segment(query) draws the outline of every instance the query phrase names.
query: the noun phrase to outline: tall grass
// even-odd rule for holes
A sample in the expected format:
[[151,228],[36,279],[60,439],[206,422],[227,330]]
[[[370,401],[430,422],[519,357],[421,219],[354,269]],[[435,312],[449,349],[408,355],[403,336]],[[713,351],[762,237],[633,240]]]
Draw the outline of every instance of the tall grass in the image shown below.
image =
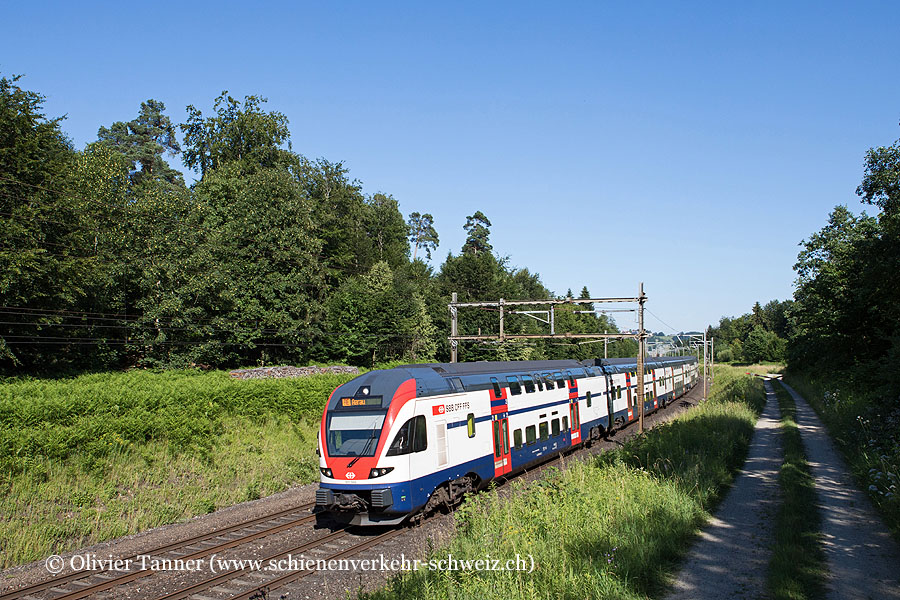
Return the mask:
[[776,518],[775,531],[775,542],[769,565],[768,588],[774,600],[804,600],[824,597],[825,560],[820,538],[821,517],[817,503],[814,481],[805,454],[802,439],[796,420],[796,407],[792,398],[779,382],[773,382],[781,413],[781,424],[784,453],[784,459],[779,475],[779,481],[783,496],[783,501]]
[[900,405],[895,398],[885,397],[881,392],[865,389],[859,381],[815,373],[788,371],[784,380],[795,389],[814,409],[826,426],[832,438],[842,453],[861,489],[865,490],[885,521],[895,539],[900,540]]
[[77,547],[210,512],[221,507],[266,495],[317,479],[316,430],[324,404],[331,390],[352,377],[345,375],[319,375],[307,378],[234,380],[225,372],[198,373],[194,371],[162,372],[135,371],[89,375],[63,380],[11,380],[0,384],[0,565],[4,568]]
[[485,599],[582,598],[643,599],[662,590],[681,556],[745,458],[756,419],[765,401],[761,382],[733,368],[721,366],[707,403],[624,444],[622,448],[587,461],[572,460],[563,470],[553,470],[506,501],[493,492],[470,497],[456,514],[457,533],[448,544],[431,552],[428,558],[436,561],[451,555],[459,559],[495,558],[504,561],[530,555],[537,565],[533,573],[510,571],[414,571],[393,578],[385,589],[370,595],[374,598],[474,598]]

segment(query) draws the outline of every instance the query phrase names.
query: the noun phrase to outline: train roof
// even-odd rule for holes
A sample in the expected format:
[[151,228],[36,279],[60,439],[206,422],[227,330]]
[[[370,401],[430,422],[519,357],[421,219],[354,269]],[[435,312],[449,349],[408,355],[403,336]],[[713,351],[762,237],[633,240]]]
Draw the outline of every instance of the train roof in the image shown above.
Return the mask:
[[[636,368],[637,360],[635,356],[631,358],[593,359],[578,361],[573,359],[561,360],[519,361],[486,361],[455,363],[426,363],[402,365],[398,368],[408,370],[418,376],[420,369],[428,369],[443,377],[457,377],[475,375],[530,373],[538,371],[575,369],[585,367],[600,367],[612,372],[619,372]],[[649,357],[644,361],[647,366],[661,366],[685,364],[697,361],[695,356],[681,356],[677,357]]]
[[438,374],[446,376],[456,376],[493,373],[506,373],[529,372],[537,370],[552,370],[576,368],[583,366],[578,360],[544,360],[542,361],[486,361],[455,363],[429,363],[402,365],[398,368],[411,369],[431,368]]
[[[340,386],[332,398],[329,409],[333,409],[342,398],[356,396],[362,390],[367,390],[366,395],[381,397],[382,408],[387,406],[400,385],[411,378],[415,380],[417,396],[422,397],[492,388],[491,378],[501,379],[500,384],[505,386],[504,375],[510,375],[555,372],[570,372],[572,377],[579,378],[592,376],[588,369],[600,369],[592,374],[597,376],[600,370],[609,374],[636,371],[636,358],[614,358],[614,359],[515,361],[485,361],[462,363],[429,363],[404,365],[388,370],[370,371]],[[649,357],[645,362],[648,369],[696,362],[696,357],[692,356],[676,357]]]

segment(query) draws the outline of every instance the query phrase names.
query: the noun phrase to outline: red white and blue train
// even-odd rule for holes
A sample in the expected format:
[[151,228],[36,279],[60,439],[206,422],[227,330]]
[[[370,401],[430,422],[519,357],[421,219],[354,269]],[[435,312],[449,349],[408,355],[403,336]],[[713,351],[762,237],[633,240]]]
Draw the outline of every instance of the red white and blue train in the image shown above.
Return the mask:
[[637,419],[641,400],[646,415],[678,398],[699,381],[696,357],[650,358],[645,363],[644,391],[637,392],[636,359],[615,359],[419,364],[368,372],[337,388],[330,397],[322,417],[319,439],[321,482],[316,494],[316,511],[330,513],[340,520],[359,525],[391,525],[457,502],[466,494],[485,486],[492,480],[514,474],[577,446],[589,443]]

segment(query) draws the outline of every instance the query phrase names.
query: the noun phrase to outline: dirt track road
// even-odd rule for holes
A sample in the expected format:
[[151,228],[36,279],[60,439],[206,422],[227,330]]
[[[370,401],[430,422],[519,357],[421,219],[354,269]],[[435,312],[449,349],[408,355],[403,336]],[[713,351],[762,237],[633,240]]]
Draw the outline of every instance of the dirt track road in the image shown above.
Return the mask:
[[873,599],[900,600],[900,551],[864,493],[857,489],[847,468],[836,450],[819,418],[802,397],[788,385],[784,385],[794,399],[797,409],[797,420],[811,469],[822,514],[823,545],[830,575],[826,583],[829,599],[838,600]]
[[[766,381],[767,405],[758,422],[746,464],[718,511],[691,550],[666,600],[694,600],[726,598],[766,598],[766,577],[773,535],[772,521],[780,499],[778,473],[783,457],[779,431],[779,411],[771,384]],[[817,498],[822,514],[822,538],[828,574],[825,584],[829,600],[900,600],[900,550],[864,494],[856,488],[851,476],[818,417],[801,396],[785,384],[796,404],[798,425],[816,487]]]

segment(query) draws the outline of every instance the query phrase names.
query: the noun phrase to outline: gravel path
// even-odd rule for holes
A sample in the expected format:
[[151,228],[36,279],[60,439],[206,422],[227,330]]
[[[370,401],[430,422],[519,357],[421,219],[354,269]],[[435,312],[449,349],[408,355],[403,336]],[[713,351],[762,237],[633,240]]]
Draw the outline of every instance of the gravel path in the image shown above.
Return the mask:
[[900,550],[873,509],[867,497],[856,488],[848,470],[832,443],[818,417],[801,396],[785,384],[796,404],[798,426],[801,432],[822,513],[822,529],[824,548],[830,576],[826,582],[829,599],[900,599]]
[[773,519],[780,500],[778,473],[783,460],[778,407],[770,382],[766,382],[766,405],[757,423],[743,470],[738,474],[730,491],[688,555],[667,600],[691,600],[737,598],[759,598],[765,595],[766,576],[773,534]]

